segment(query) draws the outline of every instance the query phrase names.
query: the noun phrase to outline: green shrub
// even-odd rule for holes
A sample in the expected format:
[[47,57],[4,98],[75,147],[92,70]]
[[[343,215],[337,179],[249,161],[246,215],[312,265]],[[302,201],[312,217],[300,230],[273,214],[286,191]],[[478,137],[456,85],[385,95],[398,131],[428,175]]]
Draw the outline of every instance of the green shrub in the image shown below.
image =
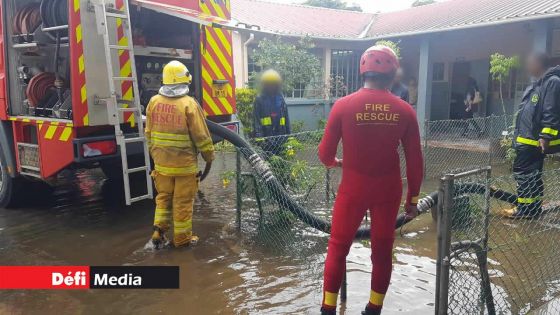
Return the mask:
[[304,125],[305,125],[304,121],[300,120],[290,121],[291,127],[291,132],[294,133],[299,133],[304,131]]
[[[257,48],[253,52],[253,57],[256,64],[262,69],[273,69],[280,73],[283,79],[284,91],[286,95],[290,95],[296,87],[307,86],[321,80],[322,76],[321,60],[311,51],[315,46],[313,40],[309,37],[305,37],[296,42],[286,41],[279,37],[275,37],[271,39],[266,38],[260,41]],[[256,79],[259,74],[253,73],[251,78]]]
[[237,88],[236,91],[237,115],[242,124],[243,128],[243,132],[246,136],[253,134],[253,109],[255,100],[257,95],[257,91],[253,89],[247,88]]
[[375,45],[381,45],[386,46],[390,48],[394,51],[398,58],[401,58],[400,41],[394,42],[395,41],[385,40],[380,40],[376,42]]

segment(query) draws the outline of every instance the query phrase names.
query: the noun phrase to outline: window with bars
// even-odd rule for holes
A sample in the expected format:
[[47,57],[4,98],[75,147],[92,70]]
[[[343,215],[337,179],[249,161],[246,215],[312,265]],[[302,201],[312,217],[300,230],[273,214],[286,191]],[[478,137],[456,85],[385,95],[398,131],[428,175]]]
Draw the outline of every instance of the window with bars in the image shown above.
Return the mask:
[[[298,84],[290,91],[285,91],[285,97],[292,98],[310,98],[308,99],[321,98],[324,96],[324,90],[323,73],[319,73],[315,79],[310,82],[303,84]],[[258,47],[254,46],[248,48],[248,62],[247,62],[249,78],[248,79],[248,86],[252,87],[256,87],[256,83],[255,80],[259,72],[265,70],[255,62],[254,55],[254,50]],[[323,50],[321,49],[311,49],[310,52],[314,54],[319,60],[322,66],[324,65]]]
[[247,56],[248,78],[248,82],[247,82],[249,87],[255,87],[255,80],[256,74],[263,70],[262,69],[258,64],[256,64],[254,57],[254,51],[256,48],[256,46],[251,46],[247,48]]
[[361,79],[359,73],[359,60],[361,56],[361,52],[350,50],[332,50],[331,54],[330,85],[330,91],[331,97],[341,97],[358,90],[361,86]]

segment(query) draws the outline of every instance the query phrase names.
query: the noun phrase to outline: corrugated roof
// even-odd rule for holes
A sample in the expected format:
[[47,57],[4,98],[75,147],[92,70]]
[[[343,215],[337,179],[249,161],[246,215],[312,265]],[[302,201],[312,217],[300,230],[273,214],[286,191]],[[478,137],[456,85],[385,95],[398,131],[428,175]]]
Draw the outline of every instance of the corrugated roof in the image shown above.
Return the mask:
[[360,40],[374,38],[383,38],[464,28],[486,25],[490,25],[502,22],[513,22],[533,18],[560,16],[560,0],[450,0],[394,12],[375,14],[320,8],[300,5],[275,3],[261,0],[232,0],[232,19],[248,28],[252,27],[265,32],[291,36],[309,36],[318,38],[349,39]]
[[283,35],[296,36],[307,36],[325,38],[358,38],[366,33],[367,29],[375,14],[350,11],[330,9],[299,5],[275,3],[271,2],[256,0],[232,0],[232,18],[241,25],[245,24],[247,28],[256,27],[262,31]]
[[410,34],[434,32],[444,30],[458,28],[465,28],[478,25],[489,25],[505,21],[512,22],[523,19],[547,16],[560,16],[560,0],[451,0],[394,12],[386,13],[378,15],[371,27],[367,37],[387,37]]

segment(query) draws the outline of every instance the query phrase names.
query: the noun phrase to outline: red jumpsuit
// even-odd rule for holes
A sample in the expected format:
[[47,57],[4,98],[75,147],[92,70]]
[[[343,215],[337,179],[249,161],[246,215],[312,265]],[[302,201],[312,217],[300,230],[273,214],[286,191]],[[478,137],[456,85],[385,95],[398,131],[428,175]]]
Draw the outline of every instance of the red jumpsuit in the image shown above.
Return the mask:
[[418,125],[415,112],[411,106],[393,95],[388,91],[362,88],[361,90],[337,101],[332,109],[319,150],[320,160],[327,166],[334,166],[338,145],[341,139],[343,144],[343,174],[333,212],[331,235],[329,241],[324,276],[323,309],[335,309],[344,271],[346,258],[355,235],[368,209],[371,215],[372,276],[369,308],[380,309],[391,278],[392,266],[392,253],[395,225],[402,197],[402,186],[398,148],[401,143],[405,153],[407,169],[408,190],[406,204],[416,204],[423,176],[423,162]]

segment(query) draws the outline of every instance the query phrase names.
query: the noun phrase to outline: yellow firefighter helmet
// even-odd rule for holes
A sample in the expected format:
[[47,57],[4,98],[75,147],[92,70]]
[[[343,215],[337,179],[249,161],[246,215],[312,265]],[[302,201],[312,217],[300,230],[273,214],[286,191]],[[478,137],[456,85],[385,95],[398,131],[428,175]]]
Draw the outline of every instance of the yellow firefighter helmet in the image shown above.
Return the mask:
[[261,82],[264,84],[279,84],[282,82],[282,78],[280,74],[276,71],[272,69],[271,69],[264,71],[261,76]]
[[163,85],[184,84],[191,84],[192,80],[192,77],[187,67],[182,63],[178,61],[174,60],[165,65],[163,69]]

